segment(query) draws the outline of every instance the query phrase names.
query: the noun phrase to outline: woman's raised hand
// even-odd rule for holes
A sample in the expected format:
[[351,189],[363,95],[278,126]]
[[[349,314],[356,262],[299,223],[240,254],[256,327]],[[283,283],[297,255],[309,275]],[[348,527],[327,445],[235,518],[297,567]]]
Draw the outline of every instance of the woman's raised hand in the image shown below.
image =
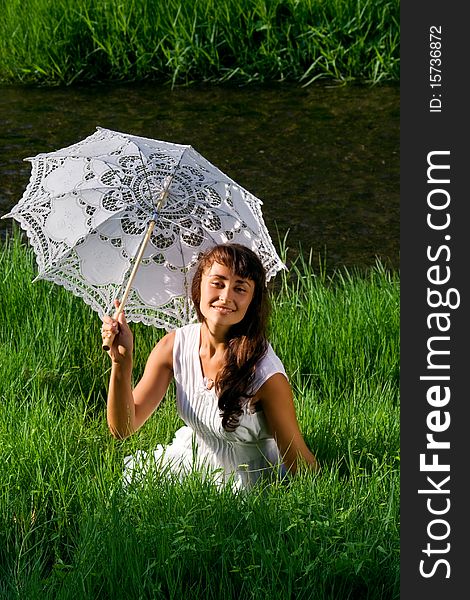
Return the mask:
[[118,318],[113,318],[106,315],[103,318],[103,323],[101,328],[101,332],[103,343],[112,338],[112,342],[105,348],[112,361],[118,363],[123,363],[131,360],[133,349],[133,335],[128,325],[123,311],[118,311],[120,304],[118,300],[114,301]]

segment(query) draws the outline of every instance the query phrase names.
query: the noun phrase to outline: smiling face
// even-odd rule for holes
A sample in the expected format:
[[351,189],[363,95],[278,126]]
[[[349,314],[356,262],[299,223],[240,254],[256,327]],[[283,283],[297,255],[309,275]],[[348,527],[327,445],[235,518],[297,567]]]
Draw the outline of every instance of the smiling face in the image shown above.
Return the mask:
[[202,323],[210,319],[218,328],[223,327],[222,335],[231,332],[235,337],[242,335],[252,339],[265,336],[269,312],[269,300],[266,287],[266,275],[261,259],[250,249],[240,244],[228,243],[213,246],[200,256],[191,284],[191,296],[197,315],[198,321]]
[[206,322],[218,326],[229,327],[242,321],[246,314],[254,295],[255,285],[253,280],[239,276],[229,267],[214,261],[211,266],[202,274],[200,292],[200,299],[199,308]]

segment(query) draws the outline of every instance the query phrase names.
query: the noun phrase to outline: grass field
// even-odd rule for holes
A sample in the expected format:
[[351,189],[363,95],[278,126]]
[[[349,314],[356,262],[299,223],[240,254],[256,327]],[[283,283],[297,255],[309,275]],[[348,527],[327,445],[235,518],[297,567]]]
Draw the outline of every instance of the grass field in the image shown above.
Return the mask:
[[[287,368],[295,393],[296,410],[304,436],[323,467],[320,475],[300,475],[287,484],[276,484],[241,495],[215,488],[195,475],[178,486],[159,476],[138,488],[124,492],[121,479],[123,457],[139,448],[150,451],[157,443],[168,443],[179,424],[172,390],[157,412],[136,435],[122,442],[110,438],[105,421],[105,400],[109,363],[100,346],[100,320],[83,302],[60,287],[41,281],[31,283],[36,271],[33,252],[17,233],[0,244],[0,455],[0,598],[23,600],[40,598],[183,599],[380,600],[399,599],[399,275],[378,266],[363,274],[339,272],[329,277],[300,255],[273,295],[272,344]],[[133,324],[136,340],[135,377],[141,373],[147,354],[162,332]]]
[[55,84],[94,81],[153,79],[172,84],[185,84],[196,81],[227,82],[279,81],[290,80],[307,84],[320,78],[373,83],[399,80],[399,53],[400,17],[399,0],[226,0],[167,0],[161,3],[150,0],[2,0],[0,28],[0,83],[17,82]]

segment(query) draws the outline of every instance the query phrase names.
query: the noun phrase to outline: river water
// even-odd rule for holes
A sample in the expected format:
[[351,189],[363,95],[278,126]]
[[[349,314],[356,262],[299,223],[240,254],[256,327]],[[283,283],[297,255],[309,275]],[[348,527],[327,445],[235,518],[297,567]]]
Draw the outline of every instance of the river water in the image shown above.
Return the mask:
[[[93,133],[97,126],[172,142],[191,145],[228,175],[263,201],[263,216],[275,244],[287,234],[288,257],[294,257],[300,245],[304,254],[313,253],[315,266],[322,260],[328,270],[343,266],[363,269],[373,265],[378,256],[387,267],[399,268],[399,85],[387,85],[374,87],[321,85],[300,86],[288,84],[237,87],[217,86],[194,86],[172,89],[152,82],[60,88],[0,87],[0,214],[5,214],[20,198],[29,180],[31,164],[23,159],[41,152],[49,152],[71,144]],[[12,227],[12,220],[0,220],[0,235]]]

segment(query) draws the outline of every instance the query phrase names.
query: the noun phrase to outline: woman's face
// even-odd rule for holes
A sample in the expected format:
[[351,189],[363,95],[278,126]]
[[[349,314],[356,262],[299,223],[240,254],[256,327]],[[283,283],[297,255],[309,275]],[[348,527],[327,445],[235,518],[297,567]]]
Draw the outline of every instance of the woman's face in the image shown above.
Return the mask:
[[253,298],[255,287],[254,281],[250,279],[244,279],[237,275],[229,268],[214,261],[210,268],[203,273],[201,280],[201,290],[200,309],[207,322],[215,325],[229,327],[238,323],[243,319]]

